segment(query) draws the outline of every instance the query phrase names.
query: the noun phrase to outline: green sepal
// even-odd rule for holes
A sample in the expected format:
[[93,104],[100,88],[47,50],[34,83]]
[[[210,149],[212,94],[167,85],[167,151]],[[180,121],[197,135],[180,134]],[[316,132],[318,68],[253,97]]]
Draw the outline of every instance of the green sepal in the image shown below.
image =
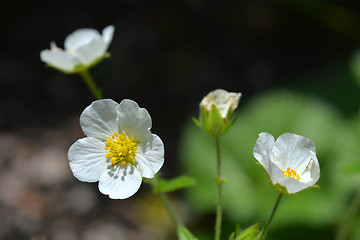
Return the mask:
[[253,225],[244,230],[240,230],[242,229],[237,225],[234,232],[231,234],[229,240],[256,240],[258,237],[260,233],[259,227],[259,223],[257,223]]
[[211,111],[209,113],[207,120],[207,128],[209,129],[212,136],[219,136],[223,134],[224,132],[224,127],[226,120],[227,119],[223,119],[218,109],[215,105],[212,105]]
[[178,225],[177,230],[178,240],[198,240],[192,233],[183,226],[182,225]]
[[177,190],[184,188],[192,187],[196,185],[196,179],[192,177],[184,175],[168,180],[166,180],[162,179],[157,182],[156,183],[153,188],[154,193],[167,192],[169,192]]
[[[311,185],[313,186],[310,186],[307,188],[306,189],[311,189],[315,188],[316,189],[320,189],[320,186],[316,185]],[[305,190],[305,189],[304,189],[304,190]]]
[[220,136],[224,134],[228,129],[231,125],[231,118],[222,118],[222,117],[218,109],[215,105],[212,105],[212,107],[210,111],[208,111],[203,107],[200,108],[200,121],[194,121],[197,125],[203,128],[209,135],[214,136]]
[[279,191],[281,193],[289,195],[294,195],[307,189],[312,189],[314,188],[319,189],[321,188],[317,185],[313,185],[299,191],[295,193],[289,193],[285,187],[280,185],[281,184],[276,183],[278,184],[273,185],[275,189]]
[[281,193],[289,195],[295,195],[290,193],[289,193],[286,188],[278,183],[277,184],[273,184],[274,188]]
[[194,122],[198,127],[202,127],[202,125],[200,121],[194,117],[192,119]]

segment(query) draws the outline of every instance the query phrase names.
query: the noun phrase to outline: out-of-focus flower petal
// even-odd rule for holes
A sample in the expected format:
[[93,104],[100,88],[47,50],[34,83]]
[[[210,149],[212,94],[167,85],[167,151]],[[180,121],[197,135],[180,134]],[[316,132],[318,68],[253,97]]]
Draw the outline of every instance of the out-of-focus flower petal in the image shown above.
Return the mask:
[[99,38],[93,40],[87,44],[79,47],[77,49],[74,53],[74,56],[80,60],[83,65],[89,65],[97,59],[101,57],[105,54],[107,48],[103,40]]
[[43,62],[45,62],[54,67],[64,71],[69,71],[73,70],[76,66],[80,64],[79,60],[75,58],[71,55],[65,52],[56,50],[56,51],[45,49],[47,50],[42,50],[40,54],[40,57]]
[[84,29],[79,29],[75,31],[66,37],[64,44],[65,50],[69,52],[75,51],[80,47],[88,44],[94,40],[97,39],[101,38],[101,36],[97,30],[88,28],[82,28]]
[[106,45],[106,48],[108,48],[108,46],[111,42],[113,38],[114,31],[115,29],[113,25],[111,25],[107,26],[107,27],[103,29],[102,33],[103,39]]

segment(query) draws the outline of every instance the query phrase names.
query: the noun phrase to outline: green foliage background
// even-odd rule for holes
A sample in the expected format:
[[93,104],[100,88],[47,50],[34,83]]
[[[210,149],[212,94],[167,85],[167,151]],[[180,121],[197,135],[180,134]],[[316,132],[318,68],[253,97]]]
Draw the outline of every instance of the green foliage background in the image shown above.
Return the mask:
[[[244,106],[240,104],[238,111],[238,117],[235,123],[221,139],[221,144],[223,167],[222,175],[227,179],[223,186],[223,200],[226,223],[231,226],[238,223],[245,228],[256,222],[263,223],[269,215],[277,194],[276,190],[269,184],[268,176],[261,166],[257,165],[252,153],[254,145],[259,133],[264,132],[269,132],[276,138],[283,133],[288,132],[295,133],[314,140],[321,169],[321,177],[318,183],[321,189],[309,189],[292,196],[285,197],[275,218],[269,234],[269,239],[288,239],[289,235],[293,239],[320,239],[332,239],[338,224],[345,215],[347,208],[356,189],[360,187],[360,179],[358,174],[349,174],[349,165],[360,160],[359,120],[357,115],[354,120],[344,118],[339,111],[326,102],[309,94],[303,94],[287,90],[272,90],[256,96]],[[215,156],[214,141],[206,133],[189,121],[184,130],[181,147],[181,161],[184,171],[197,177],[198,185],[185,191],[192,208],[198,213],[197,218],[213,214],[216,197],[215,184],[212,179],[215,174]],[[353,234],[351,239],[359,239],[360,234],[358,228],[353,227]],[[360,220],[359,215],[353,225]],[[246,98],[246,93],[242,95]]]

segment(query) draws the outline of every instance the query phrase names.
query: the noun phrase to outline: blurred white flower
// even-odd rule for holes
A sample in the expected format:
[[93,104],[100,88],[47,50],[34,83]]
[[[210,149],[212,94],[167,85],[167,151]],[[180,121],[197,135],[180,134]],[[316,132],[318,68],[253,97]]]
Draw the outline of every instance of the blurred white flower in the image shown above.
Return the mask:
[[140,186],[142,181],[142,177],[149,178],[153,178],[162,166],[164,161],[164,148],[162,140],[156,135],[151,133],[152,120],[146,109],[140,108],[136,102],[126,99],[119,104],[110,99],[104,99],[95,101],[83,111],[80,117],[80,123],[84,133],[87,137],[77,140],[70,148],[68,154],[71,169],[75,177],[81,181],[88,182],[95,182],[99,181],[99,191],[113,199],[124,199],[129,197],[136,193]]
[[288,133],[282,134],[276,141],[270,133],[259,133],[259,137],[256,142],[253,152],[254,156],[267,172],[272,182],[276,188],[282,192],[293,194],[314,185],[320,177],[320,169],[318,160],[316,156],[316,151],[314,143],[311,140],[296,134]]
[[66,37],[64,44],[65,50],[62,49],[56,46],[55,42],[50,42],[51,49],[42,50],[40,54],[41,60],[51,66],[61,71],[68,73],[74,73],[93,66],[104,58],[109,45],[112,41],[114,30],[114,26],[110,25],[103,29],[102,36],[97,30],[88,28],[78,29]]
[[211,111],[213,106],[214,106],[219,110],[220,114],[223,119],[227,118],[227,117],[230,111],[232,114],[237,107],[241,96],[241,93],[236,93],[228,92],[222,89],[216,89],[218,90],[211,91],[208,95],[203,98],[200,104],[200,107],[202,107],[207,111]]

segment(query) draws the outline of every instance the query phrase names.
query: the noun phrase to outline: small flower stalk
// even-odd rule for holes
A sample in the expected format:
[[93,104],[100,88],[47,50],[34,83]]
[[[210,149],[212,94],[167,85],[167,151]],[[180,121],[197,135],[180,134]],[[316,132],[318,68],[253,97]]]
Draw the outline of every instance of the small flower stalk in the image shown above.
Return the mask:
[[86,137],[78,140],[71,146],[68,152],[68,158],[70,163],[70,167],[74,175],[78,180],[86,182],[99,182],[99,191],[113,199],[124,199],[129,197],[137,192],[142,182],[142,178],[154,178],[155,174],[160,170],[164,162],[164,146],[161,139],[150,131],[152,124],[151,118],[146,109],[140,108],[136,102],[126,99],[119,104],[111,99],[104,99],[95,101],[83,111],[80,117],[80,123]]
[[233,121],[233,112],[237,107],[242,93],[235,93],[224,91],[226,90],[218,89],[211,92],[206,96],[202,100],[200,104],[200,115],[199,120],[194,119],[197,125],[203,128],[206,132],[212,136],[217,137],[222,135],[228,130],[231,125]]
[[314,143],[311,140],[296,134],[288,133],[283,134],[275,141],[274,137],[270,134],[264,132],[259,134],[259,137],[256,142],[253,153],[258,162],[267,172],[273,185],[281,193],[290,194],[294,194],[310,187],[316,187],[315,183],[317,182],[320,177],[320,169],[318,160],[316,156],[316,151]]
[[66,37],[64,44],[64,49],[58,48],[54,41],[50,43],[50,49],[42,50],[40,54],[40,59],[49,66],[54,68],[62,72],[69,74],[79,73],[87,70],[94,66],[108,56],[107,50],[112,40],[114,31],[114,26],[110,25],[103,29],[102,34],[100,34],[97,30],[88,28],[78,29]]

